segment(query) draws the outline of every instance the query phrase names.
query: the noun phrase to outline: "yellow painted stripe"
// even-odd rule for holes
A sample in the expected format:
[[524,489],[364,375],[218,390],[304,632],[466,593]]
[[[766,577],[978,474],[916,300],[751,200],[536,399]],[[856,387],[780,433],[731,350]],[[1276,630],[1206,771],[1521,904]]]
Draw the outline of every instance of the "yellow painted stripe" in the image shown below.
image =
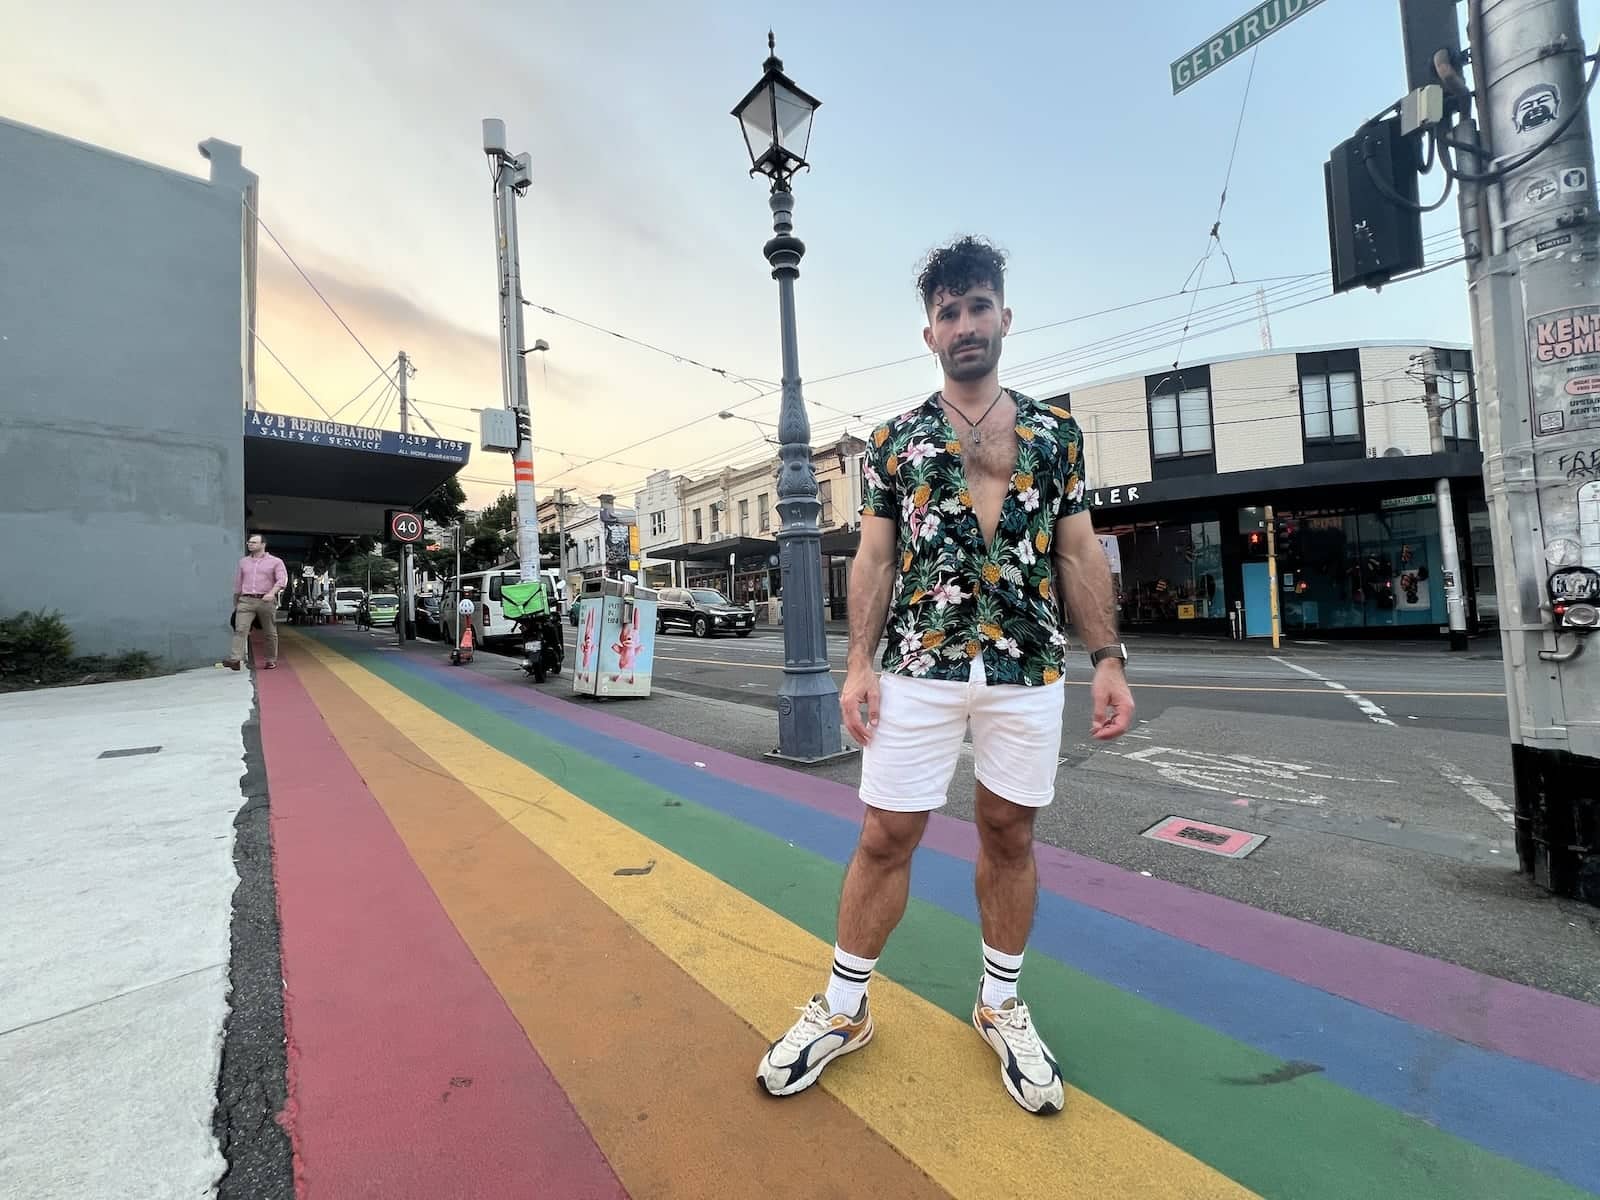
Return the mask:
[[[988,1200],[1000,1187],[1007,1195],[1048,1197],[1169,1196],[1192,1200],[1253,1197],[1250,1191],[1085,1093],[1069,1089],[1064,1116],[1046,1121],[1021,1112],[1004,1093],[993,1053],[965,1024],[901,986],[879,978],[872,989],[878,1036],[861,1057],[845,1059],[824,1076],[823,1085],[954,1196]],[[301,643],[354,692],[724,1003],[770,1039],[779,1036],[823,977],[832,947],[463,730],[342,656],[306,638]],[[617,877],[616,867],[653,860],[649,875]],[[659,1051],[659,1063],[692,1050],[692,1037]],[[746,1078],[729,1078],[729,1088],[754,1087],[754,1061]]]
[[[1332,689],[1304,687],[1267,687],[1232,685],[1169,684],[1148,682],[1130,676],[1130,685],[1135,689],[1318,695],[1342,695]],[[1374,690],[1358,689],[1363,696],[1504,698],[1504,692],[1486,691],[1416,691]],[[654,660],[742,669],[784,671],[783,665],[727,660],[673,656],[657,653]],[[1090,686],[1090,681],[1068,680],[1067,686]],[[830,674],[845,675],[845,670],[833,668]]]

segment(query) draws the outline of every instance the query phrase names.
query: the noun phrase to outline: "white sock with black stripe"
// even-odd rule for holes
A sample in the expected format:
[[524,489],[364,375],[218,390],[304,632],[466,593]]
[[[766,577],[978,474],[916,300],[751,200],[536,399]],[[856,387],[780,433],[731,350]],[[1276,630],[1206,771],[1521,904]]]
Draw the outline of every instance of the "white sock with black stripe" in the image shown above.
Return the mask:
[[836,944],[833,966],[826,991],[826,1000],[831,1013],[856,1017],[877,960],[851,955]]
[[984,942],[982,946],[984,962],[984,974],[982,992],[982,1001],[987,1007],[998,1009],[1007,1000],[1017,996],[1017,987],[1023,960],[1023,954],[1007,954],[995,949]]

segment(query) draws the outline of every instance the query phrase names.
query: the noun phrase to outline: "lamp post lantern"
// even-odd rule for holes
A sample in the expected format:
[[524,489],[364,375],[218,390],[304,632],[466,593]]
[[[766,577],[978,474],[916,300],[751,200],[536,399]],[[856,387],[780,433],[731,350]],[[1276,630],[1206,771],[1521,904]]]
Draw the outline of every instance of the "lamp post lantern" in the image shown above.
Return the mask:
[[793,233],[791,179],[805,166],[812,118],[820,104],[784,75],[771,32],[762,77],[733,110],[744,136],[753,174],[770,179],[774,235],[762,249],[778,284],[782,359],[782,386],[778,433],[780,466],[777,483],[778,532],[785,660],[779,699],[779,745],[770,757],[807,764],[843,755],[838,691],[830,672],[822,607],[823,589],[819,522],[821,507],[812,463],[811,432],[799,377],[794,288],[805,246]]

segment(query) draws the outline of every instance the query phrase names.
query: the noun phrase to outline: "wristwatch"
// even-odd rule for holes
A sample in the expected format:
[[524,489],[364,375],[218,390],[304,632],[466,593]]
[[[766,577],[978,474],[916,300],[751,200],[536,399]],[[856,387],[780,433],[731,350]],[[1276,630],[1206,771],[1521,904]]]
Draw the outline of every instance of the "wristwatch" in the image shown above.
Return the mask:
[[1120,659],[1125,665],[1128,659],[1128,653],[1124,644],[1119,642],[1094,651],[1091,655],[1091,664],[1097,667],[1101,661],[1110,658]]

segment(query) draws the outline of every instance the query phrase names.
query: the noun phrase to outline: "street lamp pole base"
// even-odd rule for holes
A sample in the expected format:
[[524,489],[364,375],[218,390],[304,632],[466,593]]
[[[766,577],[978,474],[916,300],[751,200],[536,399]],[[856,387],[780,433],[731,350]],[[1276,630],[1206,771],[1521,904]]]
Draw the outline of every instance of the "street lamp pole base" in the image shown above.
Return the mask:
[[778,699],[779,733],[778,746],[765,757],[792,763],[810,765],[846,757],[855,751],[844,748],[838,692],[826,670],[819,672],[797,672],[786,675]]
[[814,766],[848,759],[859,754],[858,748],[848,746],[841,750],[814,757],[796,757],[785,753],[779,748],[764,753],[762,757],[766,760],[801,766]]

